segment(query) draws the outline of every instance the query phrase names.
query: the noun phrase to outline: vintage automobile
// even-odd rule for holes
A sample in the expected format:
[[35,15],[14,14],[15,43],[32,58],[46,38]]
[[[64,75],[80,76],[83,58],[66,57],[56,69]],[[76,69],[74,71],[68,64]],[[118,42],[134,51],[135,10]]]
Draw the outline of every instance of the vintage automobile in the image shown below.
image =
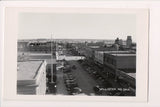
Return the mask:
[[55,94],[57,89],[57,87],[56,82],[51,83],[53,82],[48,82],[47,85],[47,91],[46,89],[47,93],[51,93]]
[[76,66],[74,65],[73,64],[72,69],[76,69]]
[[78,87],[77,87],[73,88],[73,89],[71,94],[74,95],[81,94],[82,93],[82,89]]

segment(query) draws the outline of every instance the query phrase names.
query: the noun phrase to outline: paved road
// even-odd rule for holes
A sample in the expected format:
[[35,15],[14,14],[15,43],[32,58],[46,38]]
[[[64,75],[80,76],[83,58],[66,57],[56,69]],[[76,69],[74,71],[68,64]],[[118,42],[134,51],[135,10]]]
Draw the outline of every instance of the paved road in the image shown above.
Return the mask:
[[[76,60],[78,60],[78,59],[82,57],[80,56],[73,56],[69,54],[68,55],[65,51],[65,57],[69,58],[68,63],[69,61],[69,65],[76,65],[76,68],[78,69],[73,70],[73,68],[71,73],[76,77],[76,82],[77,80],[78,85],[82,90],[84,94],[89,95],[93,94],[94,93],[93,88],[93,87],[97,85],[97,82],[88,74]],[[66,88],[63,82],[63,72],[57,72],[57,94],[60,94],[67,95],[67,93]]]
[[82,90],[83,92],[84,93],[88,95],[92,94],[93,92],[94,94],[93,88],[96,84],[97,86],[97,82],[85,71],[77,61],[69,61],[69,64],[72,65],[76,65],[77,69],[72,71],[73,75],[76,77],[78,85]]

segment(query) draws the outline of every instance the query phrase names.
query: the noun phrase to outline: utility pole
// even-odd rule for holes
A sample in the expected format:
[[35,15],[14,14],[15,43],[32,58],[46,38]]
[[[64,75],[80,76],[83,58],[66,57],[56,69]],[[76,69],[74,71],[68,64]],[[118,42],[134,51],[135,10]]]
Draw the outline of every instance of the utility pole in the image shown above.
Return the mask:
[[51,45],[50,44],[51,48],[50,46],[51,50],[50,48],[51,52],[51,59],[50,63],[51,67],[51,73],[50,71],[51,75],[51,82],[49,83],[49,87],[50,93],[56,94],[56,83],[55,85],[56,82],[54,80],[54,75],[53,71],[54,73],[53,62],[54,64],[53,59],[53,54],[54,50],[52,49],[54,49],[52,35],[54,34],[51,34],[51,41],[50,39]]
[[53,53],[52,46],[53,48],[52,44],[53,40],[52,42],[52,33],[51,36],[51,83],[55,82],[53,80]]

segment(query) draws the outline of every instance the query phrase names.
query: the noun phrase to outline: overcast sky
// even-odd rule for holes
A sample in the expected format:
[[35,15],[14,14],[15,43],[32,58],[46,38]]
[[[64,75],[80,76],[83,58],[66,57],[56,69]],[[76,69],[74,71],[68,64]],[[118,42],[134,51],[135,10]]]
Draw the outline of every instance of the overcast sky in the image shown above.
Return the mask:
[[51,34],[53,34],[53,38],[68,39],[114,39],[118,37],[121,39],[126,39],[128,35],[132,36],[133,41],[136,41],[136,16],[133,14],[82,14],[78,13],[74,14],[75,13],[70,13],[62,14],[64,13],[59,14],[53,13],[20,13],[19,16],[19,31],[18,38],[21,39],[30,39],[35,38],[33,39],[44,38],[51,38]]

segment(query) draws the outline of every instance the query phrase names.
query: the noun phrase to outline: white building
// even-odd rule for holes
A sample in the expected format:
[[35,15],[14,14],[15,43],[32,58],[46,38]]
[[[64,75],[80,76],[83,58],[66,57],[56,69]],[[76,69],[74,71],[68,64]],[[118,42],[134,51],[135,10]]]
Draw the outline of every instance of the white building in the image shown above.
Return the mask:
[[17,94],[29,94],[44,95],[46,92],[46,61],[44,60],[28,60],[30,61],[26,61],[18,62],[17,77]]

